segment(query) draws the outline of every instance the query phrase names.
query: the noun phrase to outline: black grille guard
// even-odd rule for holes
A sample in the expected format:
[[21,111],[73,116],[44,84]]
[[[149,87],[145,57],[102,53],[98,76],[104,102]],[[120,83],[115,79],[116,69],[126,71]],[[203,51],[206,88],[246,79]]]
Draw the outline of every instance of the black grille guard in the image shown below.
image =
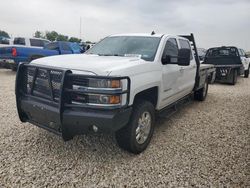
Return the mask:
[[[24,97],[28,98],[28,99],[37,101],[37,102],[46,104],[58,108],[61,124],[62,124],[63,113],[65,109],[80,108],[90,109],[90,108],[94,109],[105,110],[112,110],[120,108],[125,108],[129,105],[130,87],[130,81],[129,77],[104,76],[87,75],[77,74],[73,74],[71,70],[66,70],[54,68],[40,66],[29,64],[24,63],[20,63],[17,70],[16,79],[15,91],[16,97],[16,104],[19,117],[22,122],[29,121],[25,115],[21,107],[21,102]],[[89,91],[78,91],[72,89],[72,78],[83,79],[93,78],[102,79],[117,79],[122,80],[127,79],[127,90],[123,91],[114,91],[110,90],[101,91],[103,90],[98,91],[98,94],[105,94],[116,95],[127,94],[126,104],[122,106],[109,106],[105,107],[96,105],[97,106],[93,106],[82,104],[68,104],[68,93],[72,92],[79,93],[77,92],[84,93],[89,93]],[[46,97],[40,96],[35,95],[35,90],[36,80],[40,79],[39,76],[46,77],[48,81],[47,89],[51,92],[46,93]],[[60,86],[58,97],[58,101],[54,96],[56,95],[53,89],[53,85],[51,75],[53,71],[58,73],[59,71],[61,74],[60,83],[58,82]],[[27,77],[28,72],[26,71],[30,68],[34,69],[35,72],[32,79],[31,83],[27,83],[28,78]],[[38,72],[42,70],[42,72],[38,77]],[[27,91],[28,84],[31,90]]]

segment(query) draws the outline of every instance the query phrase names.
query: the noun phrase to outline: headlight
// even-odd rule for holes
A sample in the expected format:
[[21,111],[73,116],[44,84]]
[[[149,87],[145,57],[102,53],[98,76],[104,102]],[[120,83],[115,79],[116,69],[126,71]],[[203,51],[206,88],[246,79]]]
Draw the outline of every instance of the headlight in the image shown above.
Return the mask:
[[72,103],[75,104],[85,104],[97,106],[124,106],[127,102],[128,79],[107,79],[89,78],[88,80],[88,84],[84,85],[85,86],[78,84],[73,84],[73,90],[79,92],[73,92],[71,95]]
[[122,86],[121,80],[115,80],[99,79],[89,79],[89,87],[98,88],[121,88]]

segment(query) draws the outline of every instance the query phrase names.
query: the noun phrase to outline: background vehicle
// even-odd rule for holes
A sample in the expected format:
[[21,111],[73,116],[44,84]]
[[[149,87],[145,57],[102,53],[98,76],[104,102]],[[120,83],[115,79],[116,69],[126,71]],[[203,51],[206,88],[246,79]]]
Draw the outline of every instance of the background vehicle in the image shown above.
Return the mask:
[[42,48],[49,43],[50,43],[50,41],[45,39],[35,38],[31,38],[19,37],[15,37],[13,41],[13,45],[18,46],[34,47],[35,48]]
[[42,48],[51,41],[45,40],[47,39],[34,38],[16,37],[13,39],[6,39],[8,38],[3,39],[1,43],[5,43],[0,45],[0,66],[7,68],[11,68],[14,70],[16,69],[17,65],[14,65],[18,62],[14,60],[13,57],[10,57],[10,48],[12,52],[12,48],[13,50],[13,54],[15,54],[15,50],[17,47],[20,48],[24,49],[25,48],[33,48],[31,49],[38,48]]
[[250,59],[243,49],[238,49],[240,54],[241,60],[244,67],[244,77],[247,78],[249,77],[250,63]]
[[204,64],[211,64],[215,65],[216,69],[216,81],[220,82],[229,83],[234,85],[237,81],[237,76],[240,75],[244,74],[247,78],[249,74],[249,62],[247,62],[245,53],[243,56],[243,52],[237,48],[232,46],[223,46],[221,47],[217,47],[208,49],[204,60]]
[[0,47],[9,46],[7,45],[12,45],[13,43],[13,39],[4,37],[0,37]]
[[183,36],[177,36],[157,34],[125,34],[110,36],[98,43],[86,52],[88,54],[50,57],[35,60],[28,64],[21,64],[18,69],[16,81],[16,97],[18,113],[21,121],[31,123],[62,136],[64,140],[72,139],[74,135],[86,133],[90,131],[99,132],[115,132],[117,141],[120,147],[134,153],[139,153],[146,149],[151,139],[154,129],[154,122],[156,113],[168,115],[175,111],[193,95],[196,100],[203,101],[207,96],[209,77],[215,70],[214,65],[201,65],[198,58],[196,46],[193,35]]
[[17,67],[20,62],[29,62],[35,59],[47,56],[57,55],[68,54],[73,54],[82,53],[83,51],[77,43],[66,42],[62,42],[58,41],[60,42],[53,42],[46,45],[43,49],[37,48],[29,48],[18,46],[12,47],[14,46],[0,48],[0,60],[1,60],[7,64],[13,69],[11,70],[16,70]]
[[204,60],[206,53],[207,50],[203,48],[197,48],[197,50],[200,61],[204,61]]

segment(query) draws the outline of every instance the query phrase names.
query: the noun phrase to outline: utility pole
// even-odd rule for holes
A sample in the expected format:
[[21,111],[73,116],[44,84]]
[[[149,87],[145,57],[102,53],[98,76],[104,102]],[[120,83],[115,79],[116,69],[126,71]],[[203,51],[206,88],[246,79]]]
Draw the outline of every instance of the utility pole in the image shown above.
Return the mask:
[[82,17],[80,17],[80,39],[82,39]]

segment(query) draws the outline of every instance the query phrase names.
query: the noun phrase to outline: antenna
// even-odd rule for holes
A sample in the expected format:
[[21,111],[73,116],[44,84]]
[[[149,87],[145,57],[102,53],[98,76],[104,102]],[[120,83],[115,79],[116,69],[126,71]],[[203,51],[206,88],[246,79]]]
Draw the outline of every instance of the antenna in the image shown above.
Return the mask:
[[82,36],[82,17],[80,17],[80,40]]
[[155,35],[155,31],[153,31],[152,30],[151,35]]

